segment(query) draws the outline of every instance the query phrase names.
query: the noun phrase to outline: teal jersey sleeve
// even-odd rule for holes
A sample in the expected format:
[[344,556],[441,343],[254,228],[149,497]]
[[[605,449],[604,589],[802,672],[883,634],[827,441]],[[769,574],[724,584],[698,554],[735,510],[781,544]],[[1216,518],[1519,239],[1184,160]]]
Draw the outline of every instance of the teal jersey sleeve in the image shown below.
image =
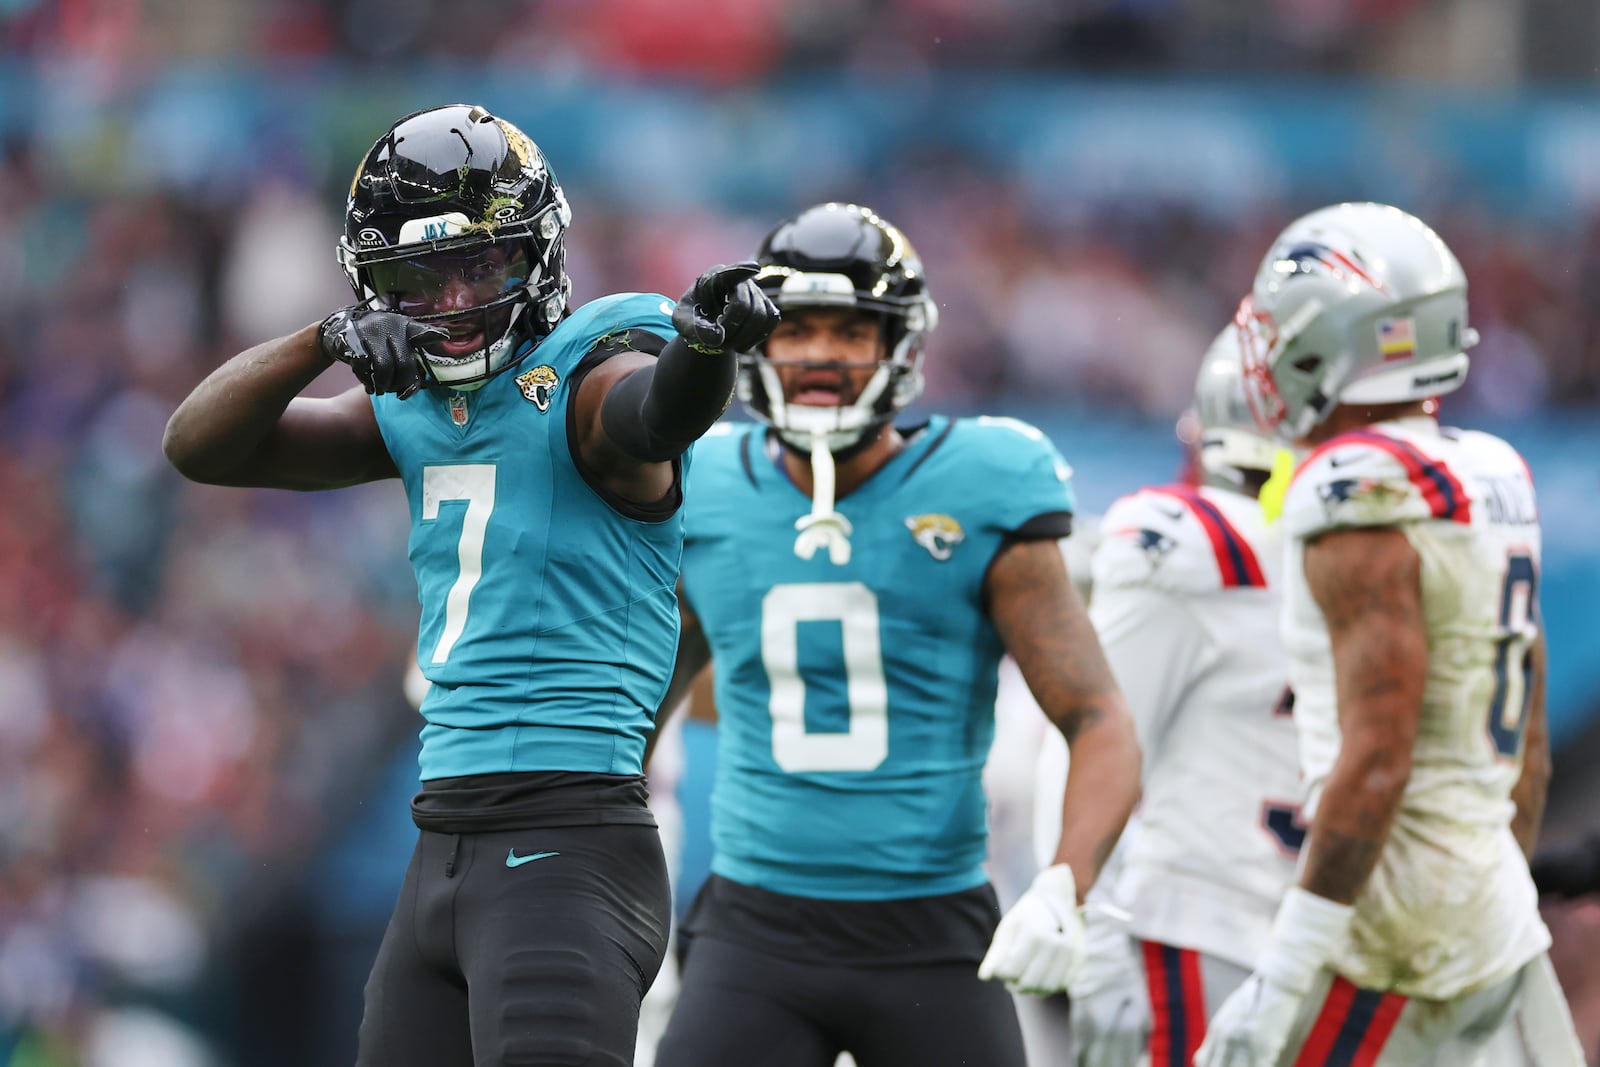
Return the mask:
[[671,671],[678,634],[675,587],[681,561],[682,509],[651,522],[624,513],[587,483],[569,451],[571,380],[586,356],[608,335],[631,328],[671,336],[671,302],[655,294],[620,294],[581,306],[513,366],[472,392],[433,388],[402,402],[391,395],[372,398],[379,425],[404,482],[411,514],[409,557],[416,575],[421,610],[417,655],[430,686],[422,705],[422,778],[540,770],[639,773],[644,742]]
[[989,513],[997,529],[1007,533],[1038,532],[1040,536],[1065,536],[1069,529],[1069,519],[1076,507],[1071,468],[1045,433],[1029,423],[1010,417],[982,416],[956,423],[959,433],[954,447],[972,453],[972,461],[962,467],[973,493],[983,494],[990,503]]

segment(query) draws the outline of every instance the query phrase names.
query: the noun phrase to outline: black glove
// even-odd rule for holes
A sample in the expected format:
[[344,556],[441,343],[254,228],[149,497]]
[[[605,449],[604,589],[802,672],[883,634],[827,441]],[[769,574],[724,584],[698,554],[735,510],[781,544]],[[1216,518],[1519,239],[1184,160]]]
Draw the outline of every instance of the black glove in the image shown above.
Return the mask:
[[765,341],[780,318],[777,308],[753,279],[761,268],[753,261],[730,266],[717,266],[703,274],[677,304],[673,316],[674,327],[690,347],[702,353],[741,352],[753,350]]
[[447,338],[447,331],[395,312],[378,311],[355,304],[335,312],[322,322],[318,335],[322,352],[329,358],[348,364],[368,394],[394,393],[403,401],[431,382],[432,378],[418,347],[423,340]]
[[1600,837],[1591,835],[1582,840],[1546,847],[1537,851],[1530,864],[1530,869],[1539,892],[1569,898],[1600,892]]

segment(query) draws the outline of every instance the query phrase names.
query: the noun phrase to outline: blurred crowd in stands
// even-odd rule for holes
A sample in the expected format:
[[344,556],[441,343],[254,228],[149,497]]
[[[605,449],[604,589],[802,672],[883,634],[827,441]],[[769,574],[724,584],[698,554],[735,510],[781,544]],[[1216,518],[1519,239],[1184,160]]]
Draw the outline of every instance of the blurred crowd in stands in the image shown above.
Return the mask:
[[672,78],[727,84],[802,70],[856,68],[901,75],[954,66],[986,68],[1285,73],[1331,72],[1444,80],[1464,84],[1506,84],[1530,69],[1545,77],[1586,76],[1593,62],[1595,12],[1571,0],[1520,0],[1516,3],[1427,3],[1422,0],[1271,0],[1243,5],[1224,0],[761,0],[702,0],[691,17],[673,0],[551,0],[513,5],[490,0],[234,0],[195,5],[162,0],[6,0],[0,7],[0,54],[92,58],[101,64],[138,66],[172,59],[250,57],[297,60],[334,56],[371,65],[425,56],[434,61],[523,63],[623,77]]
[[[0,629],[0,1013],[0,1066],[129,1067],[110,1053],[150,1019],[99,1014],[99,1005],[194,995],[217,947],[298,878],[305,862],[360,802],[377,765],[416,731],[399,686],[415,637],[402,493],[394,483],[323,496],[207,489],[181,482],[158,447],[166,416],[197,379],[241,347],[314,321],[350,299],[332,256],[351,159],[300,159],[269,146],[248,174],[139,181],[136,144],[82,146],[15,132],[0,141]],[[840,62],[895,72],[943,64],[1214,69],[1225,54],[1255,55],[1263,72],[1304,64],[1360,71],[1380,39],[1417,33],[1418,0],[1278,0],[1246,26],[1219,0],[881,0],[717,0],[686,10],[677,0],[559,0],[514,8],[484,0],[352,0],[185,4],[159,0],[0,0],[0,57],[138,68],[185,58],[319,59],[499,59],[646,78],[682,75],[724,83]],[[1081,216],[1048,209],[1006,175],[948,160],[930,160],[829,194],[867,199],[913,236],[944,314],[930,357],[928,406],[1002,411],[1014,397],[1167,420],[1187,403],[1195,360],[1230,313],[1267,239],[1307,202],[1262,202],[1243,218],[1137,198]],[[1463,405],[1517,417],[1600,400],[1600,216],[1553,227],[1458,201],[1416,206],[1458,251],[1472,281],[1473,318],[1483,337]],[[703,264],[743,257],[777,215],[646,208],[594,199],[553,160],[576,213],[568,251],[578,299],[633,289],[679,294]],[[212,1063],[199,1046],[148,1029],[151,1061],[179,1067]],[[318,386],[329,392],[349,384],[336,367]]]
[[1048,65],[1082,61],[1096,66],[1166,66],[1202,64],[1213,49],[1278,48],[1284,61],[1317,58],[1345,68],[1414,16],[1422,0],[1274,0],[1249,18],[1219,0],[1006,0],[976,5],[953,0],[708,0],[690,19],[671,0],[564,0],[515,6],[483,0],[282,0],[270,4],[235,1],[194,7],[157,0],[6,0],[0,16],[10,15],[10,46],[36,54],[56,48],[119,57],[239,55],[306,57],[334,52],[373,59],[426,52],[431,58],[496,59],[532,48],[539,59],[561,50],[575,61],[647,75],[682,74],[696,78],[737,79],[815,63],[834,67],[842,59],[873,63],[962,62]]

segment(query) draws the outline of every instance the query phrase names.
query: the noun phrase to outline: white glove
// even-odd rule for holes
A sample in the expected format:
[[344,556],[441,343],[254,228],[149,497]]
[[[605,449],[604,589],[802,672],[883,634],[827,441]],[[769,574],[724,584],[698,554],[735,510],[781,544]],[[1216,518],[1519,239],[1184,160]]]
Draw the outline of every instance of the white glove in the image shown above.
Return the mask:
[[1136,944],[1127,931],[1128,915],[1090,895],[1085,908],[1087,959],[1068,988],[1074,1067],[1132,1067],[1140,1062],[1151,1032],[1150,1008],[1144,972],[1136,954]]
[[1253,973],[1220,1007],[1209,1022],[1206,1039],[1194,1057],[1194,1067],[1275,1067],[1284,1049],[1318,973],[1348,934],[1354,910],[1296,886],[1288,890],[1277,914],[1270,940]]
[[1150,1039],[1151,1025],[1147,991],[1142,984],[1127,983],[1114,986],[1104,986],[1084,996],[1070,995],[1070,1031],[1072,1038],[1074,1067],[1132,1067],[1139,1063]]
[[1275,1067],[1299,1013],[1305,994],[1277,985],[1255,972],[1227,998],[1209,1022],[1205,1040],[1193,1059],[1194,1067]]
[[1046,995],[1065,990],[1081,968],[1086,953],[1084,923],[1078,906],[1074,874],[1064,863],[1041,870],[1020,900],[1003,916],[977,974],[981,980],[1001,979],[1012,993]]

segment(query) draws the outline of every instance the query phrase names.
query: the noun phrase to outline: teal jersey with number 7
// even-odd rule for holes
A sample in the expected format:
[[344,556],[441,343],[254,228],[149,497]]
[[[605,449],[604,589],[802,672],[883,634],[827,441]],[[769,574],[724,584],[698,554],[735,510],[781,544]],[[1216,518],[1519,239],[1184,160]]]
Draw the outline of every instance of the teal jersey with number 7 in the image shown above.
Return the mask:
[[655,294],[619,294],[583,305],[510,369],[470,393],[433,388],[402,402],[390,394],[372,398],[381,433],[404,481],[412,523],[408,547],[421,605],[417,655],[430,686],[422,705],[422,780],[477,774],[547,770],[639,774],[644,743],[670,675],[679,632],[676,596],[683,532],[681,508],[655,521],[628,516],[603,498],[582,477],[568,444],[571,377],[598,341],[632,327],[672,338],[671,301]]
[[994,703],[1002,644],[983,608],[982,581],[1008,538],[1064,535],[1073,505],[1069,469],[1043,433],[1016,420],[935,418],[867,482],[837,503],[853,527],[849,562],[836,566],[825,551],[806,561],[795,554],[795,521],[808,513],[812,502],[786,477],[762,427],[717,427],[702,441],[686,499],[684,594],[705,628],[714,664],[720,747],[712,804],[713,870],[727,879],[781,893],[824,899],[886,900],[957,892],[982,883],[987,834],[981,774],[994,733]]

